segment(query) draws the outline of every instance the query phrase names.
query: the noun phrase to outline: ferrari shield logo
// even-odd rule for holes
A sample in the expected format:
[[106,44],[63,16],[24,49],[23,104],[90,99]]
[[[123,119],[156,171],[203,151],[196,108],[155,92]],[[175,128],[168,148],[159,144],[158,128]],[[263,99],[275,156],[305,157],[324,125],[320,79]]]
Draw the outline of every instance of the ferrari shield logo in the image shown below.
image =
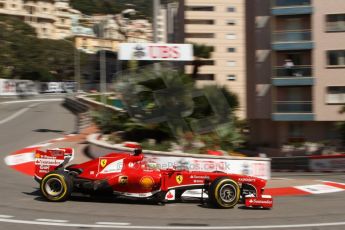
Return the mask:
[[107,159],[101,159],[100,164],[102,168],[105,167],[107,163]]
[[179,185],[180,184],[183,182],[183,176],[181,175],[177,175],[176,177],[176,181]]

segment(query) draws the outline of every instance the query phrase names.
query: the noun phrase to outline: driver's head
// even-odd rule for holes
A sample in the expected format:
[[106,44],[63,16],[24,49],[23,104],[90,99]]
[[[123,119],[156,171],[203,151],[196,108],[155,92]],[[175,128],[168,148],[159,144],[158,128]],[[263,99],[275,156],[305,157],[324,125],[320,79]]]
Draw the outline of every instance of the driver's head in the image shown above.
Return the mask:
[[137,156],[141,154],[142,153],[142,149],[138,148],[134,149],[134,156]]

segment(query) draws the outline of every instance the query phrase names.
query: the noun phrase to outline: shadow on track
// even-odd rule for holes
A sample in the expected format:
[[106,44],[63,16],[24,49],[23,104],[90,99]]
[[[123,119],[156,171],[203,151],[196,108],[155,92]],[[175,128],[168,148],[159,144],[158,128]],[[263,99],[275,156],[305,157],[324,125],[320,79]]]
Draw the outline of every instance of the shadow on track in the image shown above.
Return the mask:
[[62,130],[58,130],[46,129],[36,129],[31,131],[42,133],[46,133],[48,132],[55,133],[63,133],[66,131]]

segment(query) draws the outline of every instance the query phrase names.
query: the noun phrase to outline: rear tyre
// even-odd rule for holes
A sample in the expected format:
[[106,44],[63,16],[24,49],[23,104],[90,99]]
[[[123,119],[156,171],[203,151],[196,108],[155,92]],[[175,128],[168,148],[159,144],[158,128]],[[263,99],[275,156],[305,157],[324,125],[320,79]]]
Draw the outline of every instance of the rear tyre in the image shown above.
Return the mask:
[[240,190],[239,186],[236,182],[231,179],[227,177],[220,177],[213,181],[210,186],[209,191],[209,202],[214,206],[218,208],[231,208],[235,206],[239,201],[240,197]]
[[70,196],[72,192],[73,188],[73,182],[72,178],[68,173],[61,171],[53,171],[44,176],[40,184],[40,190],[42,194],[47,200],[52,201],[59,202],[67,200]]

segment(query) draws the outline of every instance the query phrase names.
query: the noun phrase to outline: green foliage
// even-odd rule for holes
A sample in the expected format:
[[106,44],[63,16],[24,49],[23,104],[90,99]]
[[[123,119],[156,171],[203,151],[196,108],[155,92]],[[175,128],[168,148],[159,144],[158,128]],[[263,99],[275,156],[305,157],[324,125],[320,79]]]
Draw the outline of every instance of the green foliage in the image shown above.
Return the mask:
[[213,47],[202,44],[193,44],[193,50],[195,59],[193,62],[193,68],[192,77],[193,79],[197,79],[200,67],[204,65],[202,61],[202,59],[209,59],[211,58],[211,54],[213,51]]
[[94,111],[91,114],[93,120],[97,126],[98,126],[102,133],[107,134],[119,131],[123,131],[126,127],[125,124],[129,121],[129,117],[127,113],[115,112],[109,109],[104,108],[100,110]]
[[211,52],[213,52],[213,47],[202,44],[193,44],[193,48],[194,56],[197,58],[209,59],[211,56]]
[[57,80],[68,80],[73,78],[74,74],[74,50],[73,43],[63,40],[38,39],[36,36],[35,29],[18,19],[13,17],[0,16],[0,74],[8,78],[17,78],[44,81]]
[[[131,72],[119,79],[115,84],[117,88],[116,94],[121,97],[124,103],[134,108],[141,107],[140,111],[144,111],[143,116],[130,117],[126,114],[119,117],[115,111],[110,111],[99,113],[96,120],[102,131],[107,133],[112,132],[124,131],[122,135],[123,140],[137,141],[142,142],[149,147],[150,143],[149,139],[154,139],[157,146],[150,148],[152,149],[167,150],[171,142],[177,142],[181,150],[192,153],[201,153],[208,149],[213,150],[217,150],[221,149],[229,151],[240,147],[244,141],[244,137],[241,133],[241,128],[242,124],[235,119],[234,113],[239,104],[236,95],[228,91],[225,87],[214,86],[206,86],[201,90],[196,88],[195,83],[191,78],[185,75],[169,69],[162,68],[158,72],[150,69],[139,72]],[[158,117],[174,115],[174,109],[179,120],[181,117],[181,111],[176,107],[183,108],[182,113],[187,116],[183,118],[188,126],[193,127],[193,122],[206,121],[215,128],[209,131],[198,134],[194,134],[186,127],[178,123],[173,126],[168,126],[164,119],[160,121],[153,119],[141,119],[146,116],[155,115],[154,110],[164,107],[164,114],[158,113]],[[193,99],[192,92],[200,92],[202,96]],[[217,123],[221,120],[221,126]],[[164,89],[168,90],[166,95]]]

